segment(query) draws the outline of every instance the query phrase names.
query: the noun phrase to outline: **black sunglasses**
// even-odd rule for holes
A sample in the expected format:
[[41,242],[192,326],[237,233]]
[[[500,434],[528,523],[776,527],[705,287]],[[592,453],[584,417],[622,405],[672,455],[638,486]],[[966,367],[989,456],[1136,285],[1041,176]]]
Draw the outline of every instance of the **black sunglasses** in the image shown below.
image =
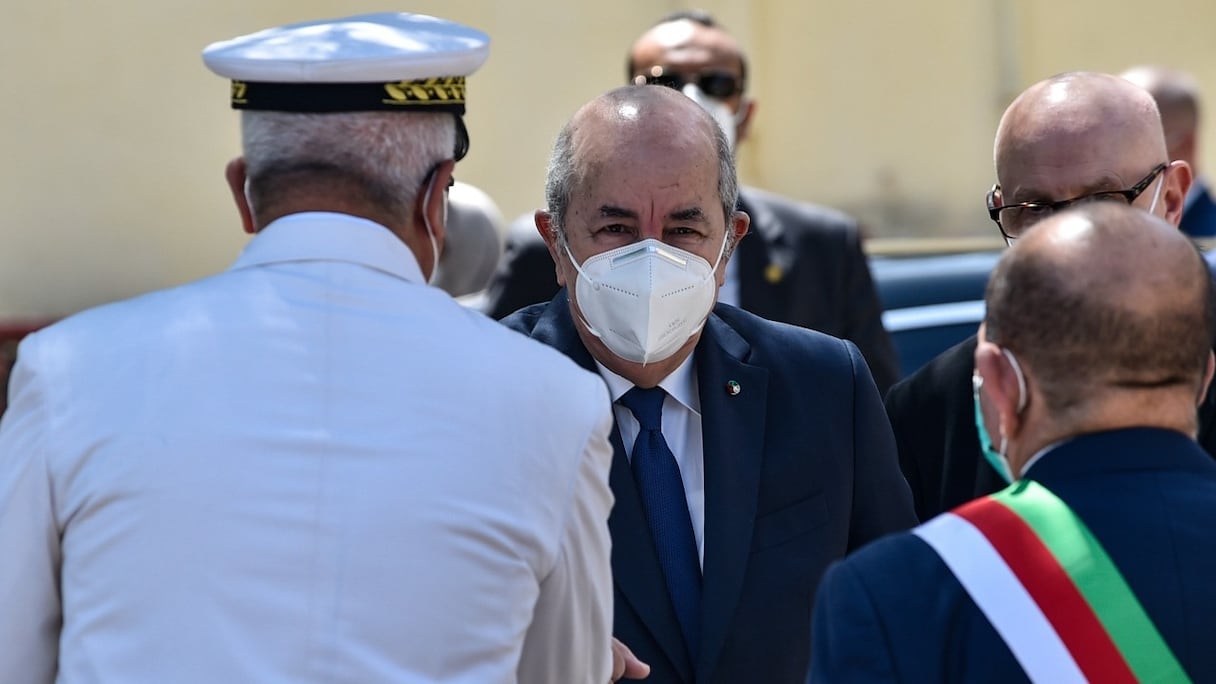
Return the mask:
[[732,74],[722,71],[708,71],[693,75],[688,75],[667,71],[662,67],[653,67],[648,74],[640,74],[634,77],[633,81],[635,85],[658,85],[682,91],[685,86],[691,83],[697,85],[700,90],[708,96],[720,99],[725,99],[741,93],[743,88],[742,79]]
[[1170,164],[1163,162],[1153,168],[1149,173],[1129,189],[1096,192],[1069,199],[1054,201],[1035,201],[996,206],[995,193],[1000,189],[998,185],[994,185],[987,194],[987,208],[991,220],[995,222],[1007,242],[1017,239],[1022,231],[1041,220],[1073,204],[1097,201],[1118,201],[1131,205]]

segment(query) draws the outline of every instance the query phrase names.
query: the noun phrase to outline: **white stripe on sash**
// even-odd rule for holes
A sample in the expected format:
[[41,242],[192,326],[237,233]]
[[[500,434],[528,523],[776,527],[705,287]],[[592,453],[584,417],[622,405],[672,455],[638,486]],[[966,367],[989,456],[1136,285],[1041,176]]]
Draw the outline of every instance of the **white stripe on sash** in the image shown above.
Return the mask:
[[936,551],[1006,644],[1031,681],[1058,684],[1087,682],[1079,667],[1049,621],[1010,568],[982,532],[968,521],[952,513],[946,513],[912,530]]

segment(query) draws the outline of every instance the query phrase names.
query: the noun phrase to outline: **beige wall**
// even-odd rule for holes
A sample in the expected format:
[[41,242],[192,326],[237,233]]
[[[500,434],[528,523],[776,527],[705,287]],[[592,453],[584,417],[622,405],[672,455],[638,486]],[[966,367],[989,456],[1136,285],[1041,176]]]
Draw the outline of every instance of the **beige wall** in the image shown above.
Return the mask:
[[[245,243],[222,178],[223,164],[237,153],[237,116],[227,108],[227,84],[204,69],[198,53],[206,43],[278,23],[363,11],[348,2],[309,0],[174,2],[142,0],[105,4],[44,0],[10,4],[0,28],[2,146],[0,182],[0,317],[57,316],[99,303],[188,280],[225,267]],[[760,105],[753,138],[741,150],[740,167],[746,181],[804,199],[832,204],[859,214],[874,235],[987,234],[981,197],[992,181],[990,144],[997,117],[1012,94],[1044,76],[1073,67],[1115,71],[1135,63],[1155,61],[1191,69],[1216,101],[1216,3],[1200,0],[1166,2],[941,0],[931,3],[776,0],[724,0],[703,3],[737,34],[751,53],[752,91]],[[560,125],[582,102],[623,81],[624,52],[630,41],[661,13],[696,3],[626,0],[592,3],[557,0],[422,0],[393,6],[369,5],[367,9],[399,8],[451,17],[488,31],[494,39],[490,61],[470,82],[472,151],[457,175],[491,192],[509,218],[539,206],[547,148]],[[1204,143],[1205,159],[1213,159],[1216,131]]]

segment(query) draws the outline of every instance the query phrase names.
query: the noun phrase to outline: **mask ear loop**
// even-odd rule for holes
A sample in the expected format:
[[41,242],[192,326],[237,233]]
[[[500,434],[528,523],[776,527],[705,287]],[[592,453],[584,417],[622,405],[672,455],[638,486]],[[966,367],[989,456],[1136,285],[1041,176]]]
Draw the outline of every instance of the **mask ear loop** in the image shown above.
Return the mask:
[[[439,268],[440,253],[435,234],[429,220],[430,200],[438,174],[438,165],[430,175],[425,193],[423,213],[423,222],[427,231],[433,254],[433,265],[432,272],[427,280],[427,285],[432,285],[436,278]],[[447,203],[445,194],[443,210],[443,219],[446,226],[447,220]]]
[[1018,382],[1019,394],[1018,404],[1016,413],[1019,414],[1024,410],[1028,400],[1028,389],[1024,374],[1015,356],[1007,348],[1002,348],[1002,352],[1008,360],[1013,368]]
[[1165,182],[1165,178],[1170,168],[1168,164],[1159,175],[1157,182],[1157,189],[1155,190],[1153,198],[1147,213],[1153,214],[1158,203]]
[[[1020,415],[1025,408],[1028,400],[1028,392],[1027,385],[1024,374],[1019,363],[1013,353],[1006,348],[1002,348],[1002,353],[1009,361],[1017,379],[1019,392],[1018,404],[1016,414]],[[999,454],[1002,461],[1008,463],[1007,455],[1008,441],[1003,423],[1000,427],[1000,433],[1001,443],[999,449]]]

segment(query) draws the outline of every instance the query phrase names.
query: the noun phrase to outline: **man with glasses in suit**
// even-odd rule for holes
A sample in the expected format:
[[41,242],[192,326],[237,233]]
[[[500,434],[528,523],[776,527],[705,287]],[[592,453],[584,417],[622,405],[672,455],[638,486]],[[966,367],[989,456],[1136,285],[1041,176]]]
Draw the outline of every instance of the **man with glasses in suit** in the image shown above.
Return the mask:
[[[1149,93],[1114,75],[1077,71],[1056,76],[1031,86],[1011,104],[1000,121],[993,150],[997,180],[987,197],[988,212],[1007,242],[1014,242],[1039,221],[1068,206],[1096,202],[1127,203],[1179,225],[1192,174],[1186,162],[1169,158],[1157,108]],[[1008,473],[1000,470],[1001,435],[983,439],[976,427],[977,399],[971,383],[976,340],[974,336],[948,350],[890,390],[885,403],[896,437],[902,467],[912,489],[919,519],[926,520],[978,496],[997,491],[1007,484]],[[1206,405],[1200,428],[1200,443],[1211,452],[1216,444]]]

